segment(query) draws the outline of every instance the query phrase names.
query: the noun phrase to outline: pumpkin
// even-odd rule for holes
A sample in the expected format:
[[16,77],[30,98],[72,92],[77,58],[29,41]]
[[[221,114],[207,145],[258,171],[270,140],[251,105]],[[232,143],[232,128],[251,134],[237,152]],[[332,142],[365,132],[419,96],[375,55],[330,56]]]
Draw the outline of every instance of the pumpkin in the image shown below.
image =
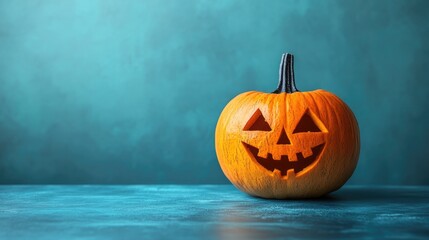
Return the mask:
[[319,197],[338,189],[350,178],[357,164],[360,147],[359,129],[357,121],[351,109],[337,96],[327,91],[321,90],[302,92],[296,88],[293,65],[294,59],[293,54],[283,54],[280,66],[278,87],[273,93],[265,93],[254,91],[242,93],[231,100],[223,110],[218,120],[215,135],[215,147],[219,163],[226,177],[239,189],[251,195],[266,198],[286,199]]

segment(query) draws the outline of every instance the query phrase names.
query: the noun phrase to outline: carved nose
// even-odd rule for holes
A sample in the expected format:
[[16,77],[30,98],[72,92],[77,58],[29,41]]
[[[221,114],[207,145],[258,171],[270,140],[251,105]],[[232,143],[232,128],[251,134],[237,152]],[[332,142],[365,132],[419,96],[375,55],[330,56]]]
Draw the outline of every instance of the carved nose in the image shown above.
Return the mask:
[[284,129],[283,128],[280,136],[280,137],[277,142],[277,144],[281,144],[285,145],[287,144],[291,144],[291,143]]

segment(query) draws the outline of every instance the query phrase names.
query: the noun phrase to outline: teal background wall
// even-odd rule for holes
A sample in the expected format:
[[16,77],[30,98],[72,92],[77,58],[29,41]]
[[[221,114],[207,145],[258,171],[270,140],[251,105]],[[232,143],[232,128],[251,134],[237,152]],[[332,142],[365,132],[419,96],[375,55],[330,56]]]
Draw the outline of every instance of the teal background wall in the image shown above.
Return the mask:
[[0,183],[119,183],[228,183],[218,165],[214,149],[214,130],[218,116],[229,100],[239,93],[250,90],[271,91],[276,88],[279,62],[282,52],[295,53],[297,86],[301,90],[325,89],[338,95],[352,108],[360,124],[362,146],[359,164],[349,184],[429,184],[429,92],[429,1],[366,0],[352,1],[312,1],[152,0],[148,1],[70,0],[66,1],[32,0],[11,1],[1,0],[0,5]]

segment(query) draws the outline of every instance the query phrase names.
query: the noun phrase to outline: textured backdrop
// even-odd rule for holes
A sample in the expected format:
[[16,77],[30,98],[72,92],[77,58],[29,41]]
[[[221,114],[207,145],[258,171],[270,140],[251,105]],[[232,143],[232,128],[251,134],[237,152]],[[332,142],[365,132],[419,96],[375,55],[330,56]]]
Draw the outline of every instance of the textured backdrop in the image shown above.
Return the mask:
[[302,1],[162,0],[144,1],[70,0],[66,1],[30,0],[14,1],[0,0],[0,183],[227,183],[216,160],[214,148],[214,131],[217,119],[225,104],[237,94],[249,90],[272,91],[276,87],[279,61],[283,52],[295,53],[297,86],[301,90],[325,89],[338,95],[353,109],[360,124],[362,146],[359,164],[349,184],[429,184],[429,77],[429,1],[339,1]]

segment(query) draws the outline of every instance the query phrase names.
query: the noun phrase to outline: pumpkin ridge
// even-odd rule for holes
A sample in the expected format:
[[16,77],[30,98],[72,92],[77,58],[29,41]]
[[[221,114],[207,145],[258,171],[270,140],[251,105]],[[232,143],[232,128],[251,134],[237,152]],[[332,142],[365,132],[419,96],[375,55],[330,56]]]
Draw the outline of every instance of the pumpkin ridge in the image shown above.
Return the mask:
[[360,143],[359,137],[360,139],[359,132],[359,126],[356,118],[351,110],[348,105],[337,96],[335,94],[329,93],[333,95],[334,101],[337,101],[339,105],[343,108],[343,111],[348,113],[347,122],[349,123],[346,125],[350,127],[351,135],[352,133],[355,138],[355,144],[357,147],[354,154],[360,155],[359,154],[360,145],[359,141]]

